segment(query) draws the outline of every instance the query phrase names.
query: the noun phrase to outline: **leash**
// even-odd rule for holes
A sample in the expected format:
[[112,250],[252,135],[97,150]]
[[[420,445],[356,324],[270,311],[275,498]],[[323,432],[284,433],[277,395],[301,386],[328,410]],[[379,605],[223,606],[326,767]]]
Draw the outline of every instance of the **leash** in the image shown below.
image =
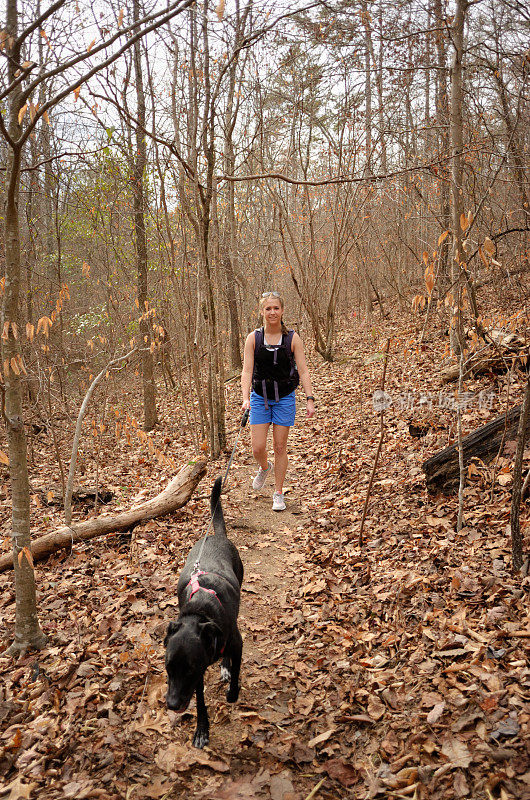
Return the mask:
[[228,475],[239,440],[241,432],[247,423],[249,416],[249,409],[246,409],[242,416],[238,433],[220,489],[219,497],[212,512],[206,531],[204,535],[196,561],[195,561],[191,578],[193,580],[194,576],[198,575],[200,571],[200,560],[205,543],[208,537],[219,502],[221,497],[222,491]]

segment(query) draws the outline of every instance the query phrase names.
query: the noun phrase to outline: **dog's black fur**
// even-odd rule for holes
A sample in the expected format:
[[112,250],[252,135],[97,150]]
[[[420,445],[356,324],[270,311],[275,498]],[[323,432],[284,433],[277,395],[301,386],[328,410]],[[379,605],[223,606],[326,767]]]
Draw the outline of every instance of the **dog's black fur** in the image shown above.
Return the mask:
[[[214,534],[207,537],[200,559],[200,570],[205,572],[197,578],[202,588],[192,594],[190,582],[202,540],[195,544],[190,552],[178,581],[179,618],[169,624],[165,640],[168,683],[166,702],[169,709],[179,712],[185,711],[195,691],[197,704],[197,725],[193,741],[195,747],[202,748],[209,742],[209,720],[204,698],[204,674],[208,666],[223,657],[221,672],[223,679],[230,683],[226,696],[227,702],[236,702],[239,694],[239,676],[242,652],[242,640],[237,624],[240,599],[240,589],[243,578],[243,567],[237,548],[228,538],[220,500],[222,479],[218,477],[212,490],[210,502]],[[203,589],[214,590],[214,594]]]

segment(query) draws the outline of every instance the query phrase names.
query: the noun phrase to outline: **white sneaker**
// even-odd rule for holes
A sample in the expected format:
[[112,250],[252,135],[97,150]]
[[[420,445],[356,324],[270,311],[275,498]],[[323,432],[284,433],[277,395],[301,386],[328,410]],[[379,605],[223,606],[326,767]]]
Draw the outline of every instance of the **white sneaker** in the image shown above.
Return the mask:
[[273,503],[272,510],[277,511],[281,511],[286,510],[286,506],[283,494],[277,491],[275,491],[273,495]]
[[264,471],[260,466],[252,484],[254,490],[261,490],[265,483],[267,477],[272,467],[271,463],[268,461],[268,467]]

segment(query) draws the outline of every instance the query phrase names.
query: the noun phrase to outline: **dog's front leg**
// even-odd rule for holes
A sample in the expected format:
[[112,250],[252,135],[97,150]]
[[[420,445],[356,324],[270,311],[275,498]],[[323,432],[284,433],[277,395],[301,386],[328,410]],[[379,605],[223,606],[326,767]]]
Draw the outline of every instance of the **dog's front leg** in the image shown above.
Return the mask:
[[203,677],[202,675],[196,686],[197,725],[193,740],[193,746],[199,749],[201,749],[209,743],[209,722],[207,710],[204,698],[204,686]]
[[231,661],[230,657],[226,656],[222,659],[221,673],[221,677],[222,681],[226,683],[230,683],[231,675]]
[[237,701],[239,694],[239,678],[242,655],[242,639],[238,629],[236,630],[231,651],[231,661],[230,684],[229,688],[226,694],[227,701],[231,703]]

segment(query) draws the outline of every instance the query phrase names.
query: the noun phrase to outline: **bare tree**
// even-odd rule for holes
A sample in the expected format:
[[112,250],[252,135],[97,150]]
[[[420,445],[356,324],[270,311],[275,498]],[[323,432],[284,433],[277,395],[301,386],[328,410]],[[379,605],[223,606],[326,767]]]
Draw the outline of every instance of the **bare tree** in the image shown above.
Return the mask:
[[[19,10],[17,0],[8,0],[4,43],[5,67],[0,98],[5,104],[0,114],[0,132],[7,146],[7,166],[5,180],[5,215],[4,219],[6,278],[2,309],[2,359],[5,389],[5,420],[7,429],[12,497],[12,534],[16,595],[16,620],[14,641],[10,649],[12,653],[43,645],[44,638],[37,620],[34,573],[31,558],[29,503],[30,495],[22,397],[21,378],[25,370],[20,351],[20,312],[21,244],[19,222],[19,196],[21,161],[25,144],[41,119],[47,120],[48,112],[93,76],[117,59],[146,33],[164,24],[191,4],[192,0],[179,0],[170,4],[162,11],[156,11],[124,28],[121,23],[113,32],[100,28],[100,41],[46,69],[41,70],[33,77],[37,63],[23,58],[23,51],[27,52],[32,35],[39,32],[66,4],[65,0],[55,0],[41,15],[36,14],[19,30]],[[61,77],[62,83],[38,108],[33,99],[42,84],[48,84],[53,77]]]

